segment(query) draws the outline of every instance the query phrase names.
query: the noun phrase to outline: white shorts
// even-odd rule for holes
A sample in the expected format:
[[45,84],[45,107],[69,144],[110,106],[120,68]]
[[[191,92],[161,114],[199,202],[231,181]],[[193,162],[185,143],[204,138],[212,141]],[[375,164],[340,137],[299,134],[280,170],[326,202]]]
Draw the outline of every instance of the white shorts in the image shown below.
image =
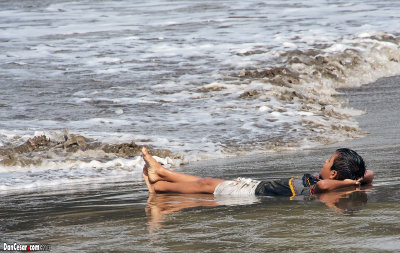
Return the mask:
[[214,191],[214,195],[222,195],[241,196],[255,196],[255,192],[256,188],[261,181],[248,178],[243,178],[239,177],[238,179],[223,182],[217,185]]

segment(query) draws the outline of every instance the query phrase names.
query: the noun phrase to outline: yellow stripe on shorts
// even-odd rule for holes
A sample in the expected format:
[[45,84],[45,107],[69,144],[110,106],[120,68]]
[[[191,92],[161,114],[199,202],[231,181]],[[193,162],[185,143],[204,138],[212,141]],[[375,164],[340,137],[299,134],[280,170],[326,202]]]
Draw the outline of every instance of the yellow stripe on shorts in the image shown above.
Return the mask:
[[293,184],[292,186],[292,181],[295,179],[293,178],[292,177],[289,181],[289,186],[291,190],[292,193],[292,197],[291,195],[290,200],[292,200],[296,195],[296,193]]

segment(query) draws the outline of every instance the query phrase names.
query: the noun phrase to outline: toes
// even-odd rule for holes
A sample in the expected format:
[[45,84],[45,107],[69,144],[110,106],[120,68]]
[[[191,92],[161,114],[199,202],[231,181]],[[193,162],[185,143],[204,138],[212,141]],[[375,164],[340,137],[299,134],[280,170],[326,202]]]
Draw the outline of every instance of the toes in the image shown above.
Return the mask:
[[143,155],[145,156],[149,155],[148,151],[146,147],[142,147],[142,151],[141,149]]

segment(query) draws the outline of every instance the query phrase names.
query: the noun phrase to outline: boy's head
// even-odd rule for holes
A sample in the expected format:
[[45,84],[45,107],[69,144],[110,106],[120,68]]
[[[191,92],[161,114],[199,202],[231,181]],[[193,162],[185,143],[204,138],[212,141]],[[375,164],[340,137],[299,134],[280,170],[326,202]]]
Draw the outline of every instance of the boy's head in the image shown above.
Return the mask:
[[355,151],[346,148],[336,149],[336,152],[332,156],[332,157],[326,160],[324,165],[320,173],[320,179],[335,179],[340,180],[347,179],[351,179],[355,180],[359,178],[364,176],[366,170],[364,161],[361,156],[359,156]]

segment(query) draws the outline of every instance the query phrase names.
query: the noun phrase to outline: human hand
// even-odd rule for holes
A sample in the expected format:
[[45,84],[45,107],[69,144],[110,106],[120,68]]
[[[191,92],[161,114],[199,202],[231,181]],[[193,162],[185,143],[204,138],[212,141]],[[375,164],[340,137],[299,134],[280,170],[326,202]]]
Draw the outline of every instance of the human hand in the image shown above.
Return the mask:
[[348,183],[350,185],[354,185],[358,186],[362,184],[361,183],[363,179],[362,177],[356,180],[349,179],[345,179],[344,182]]

